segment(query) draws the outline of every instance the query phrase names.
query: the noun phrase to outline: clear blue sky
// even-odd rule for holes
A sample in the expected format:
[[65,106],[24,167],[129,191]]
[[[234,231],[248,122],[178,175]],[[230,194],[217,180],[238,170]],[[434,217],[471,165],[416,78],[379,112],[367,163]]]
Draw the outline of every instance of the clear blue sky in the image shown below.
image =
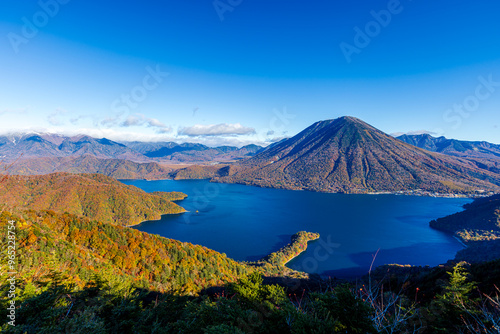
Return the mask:
[[193,1],[140,1],[101,2],[86,0],[47,0],[35,1],[3,0],[0,5],[0,132],[27,130],[88,134],[116,139],[196,141],[212,145],[225,144],[268,143],[281,137],[294,135],[315,121],[349,115],[357,117],[388,133],[424,131],[452,138],[500,142],[500,2],[495,0],[481,1],[446,0],[356,1],[286,1],[242,0]]

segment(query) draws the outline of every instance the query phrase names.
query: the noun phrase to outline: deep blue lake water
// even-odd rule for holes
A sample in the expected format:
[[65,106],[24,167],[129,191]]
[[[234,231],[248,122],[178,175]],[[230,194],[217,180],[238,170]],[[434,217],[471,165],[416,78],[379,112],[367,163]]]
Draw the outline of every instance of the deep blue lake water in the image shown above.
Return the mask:
[[136,186],[148,192],[157,191],[182,191],[189,197],[177,203],[190,212],[177,215],[164,215],[161,220],[145,222],[135,227],[139,230],[186,242],[202,245],[223,253],[236,260],[257,260],[289,243],[291,235],[302,230],[320,233],[321,239],[309,243],[308,250],[289,263],[289,267],[311,273],[316,273],[333,277],[350,277],[367,273],[374,255],[378,251],[374,265],[394,263],[417,265],[437,265],[451,259],[462,246],[453,237],[430,228],[428,224],[430,220],[460,211],[463,204],[471,202],[471,199],[456,199],[390,195],[363,195],[333,194],[261,188],[241,185],[211,183],[206,180],[191,180],[181,181],[165,180],[159,181],[127,180],[122,183]]

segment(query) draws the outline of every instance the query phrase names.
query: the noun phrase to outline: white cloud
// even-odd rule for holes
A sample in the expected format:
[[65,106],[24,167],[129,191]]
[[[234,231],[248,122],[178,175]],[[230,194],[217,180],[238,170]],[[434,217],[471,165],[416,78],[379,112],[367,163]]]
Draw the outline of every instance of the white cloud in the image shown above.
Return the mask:
[[67,129],[61,131],[61,128],[35,129],[41,133],[54,133],[68,136],[72,136],[84,134],[96,138],[106,138],[115,141],[143,141],[147,142],[154,141],[178,141],[177,138],[163,134],[153,133],[145,133],[124,131],[119,129],[105,128],[96,128],[92,127],[90,128]]
[[170,133],[174,130],[170,127],[166,127],[164,128],[160,128],[156,130],[156,133],[163,134]]
[[132,115],[131,115],[127,117],[128,118],[119,125],[122,127],[140,126],[143,122],[141,119],[136,116]]
[[432,136],[435,136],[439,134],[437,133],[432,131],[424,130],[414,130],[416,131],[403,132],[399,132],[391,133],[391,136],[396,137],[403,135],[413,135],[428,134]]
[[146,122],[148,126],[153,127],[166,128],[167,126],[158,120],[153,118],[146,118],[145,121]]
[[232,124],[220,123],[222,124],[210,125],[195,125],[190,127],[186,127],[179,130],[179,135],[194,136],[222,136],[227,135],[231,136],[242,135],[255,134],[255,128],[244,127],[240,123]]
[[118,125],[120,118],[123,114],[124,113],[119,113],[113,116],[109,117],[108,117],[104,119],[99,122],[98,123],[103,126],[109,127]]
[[[155,132],[160,133],[168,133],[172,132],[172,128],[166,125],[157,119],[153,118],[149,118],[142,114],[135,114],[133,115],[129,115],[124,121],[119,124],[120,127],[126,127],[124,128],[135,126],[144,126],[148,127],[155,128]],[[102,120],[101,124],[109,123],[111,124],[116,123],[117,118],[111,119]]]
[[75,117],[74,117],[69,120],[72,125],[77,125],[81,124],[83,120],[88,119],[94,120],[93,121],[96,126],[97,124],[96,116],[88,115],[80,115]]
[[87,127],[82,127],[70,129],[68,128],[63,129],[58,126],[48,128],[44,127],[30,127],[13,131],[9,129],[4,130],[0,129],[0,134],[11,134],[15,132],[23,133],[27,133],[31,132],[57,134],[68,136],[72,136],[84,134],[96,138],[107,138],[111,140],[120,142],[129,141],[160,142],[173,142],[182,143],[186,142],[199,143],[210,147],[223,146],[232,146],[241,147],[250,144],[256,144],[262,146],[270,145],[270,141],[262,141],[257,139],[252,136],[245,136],[245,138],[237,137],[199,136],[201,137],[180,137],[174,134],[171,128],[160,129],[154,132],[149,132],[145,129],[141,130],[146,132],[127,131],[128,128],[109,128]]

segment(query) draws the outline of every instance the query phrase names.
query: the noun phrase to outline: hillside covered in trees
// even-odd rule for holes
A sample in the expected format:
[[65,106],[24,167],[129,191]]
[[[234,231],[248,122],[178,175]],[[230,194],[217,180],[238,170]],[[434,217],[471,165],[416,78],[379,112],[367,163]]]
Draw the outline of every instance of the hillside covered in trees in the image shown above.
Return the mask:
[[[7,230],[8,221],[15,221],[17,244],[17,270],[21,275],[18,281],[27,284],[54,271],[69,277],[76,286],[81,286],[97,275],[103,279],[130,284],[134,283],[136,287],[163,292],[169,291],[184,294],[196,294],[203,288],[233,281],[239,276],[251,271],[246,266],[228,258],[224,255],[204,247],[148,234],[129,228],[100,222],[92,219],[50,211],[29,211],[15,212],[3,211],[0,216],[0,229]],[[29,285],[23,288],[30,290]]]
[[291,236],[291,243],[285,246],[279,250],[268,255],[261,260],[261,262],[267,262],[273,265],[279,266],[283,266],[291,260],[307,249],[307,243],[320,238],[320,234],[309,232],[301,231]]
[[465,210],[430,222],[430,226],[437,229],[451,233],[461,240],[467,247],[457,253],[456,259],[472,262],[478,262],[500,258],[500,194],[477,199],[473,202],[464,206]]
[[42,157],[24,158],[20,159],[11,165],[9,169],[9,173],[15,175],[41,175],[59,172],[70,173],[98,173],[118,179],[163,179],[170,178],[169,173],[173,171],[173,168],[154,162],[134,162],[129,160],[106,158],[98,158],[88,154],[80,156],[58,157]]
[[8,176],[1,185],[0,204],[7,208],[24,208],[36,210],[51,210],[70,213],[85,216],[102,222],[123,225],[134,225],[146,220],[160,219],[162,214],[183,213],[184,209],[172,201],[184,199],[187,195],[177,192],[161,192],[147,193],[137,187],[126,185],[112,178],[99,174],[82,174],[54,173],[40,176]]

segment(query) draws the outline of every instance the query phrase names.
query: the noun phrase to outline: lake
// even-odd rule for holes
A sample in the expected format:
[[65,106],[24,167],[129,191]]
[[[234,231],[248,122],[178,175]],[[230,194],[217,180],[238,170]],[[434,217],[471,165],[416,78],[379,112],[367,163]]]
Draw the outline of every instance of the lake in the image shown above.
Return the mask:
[[161,220],[144,222],[134,227],[141,231],[204,246],[226,254],[233,259],[249,261],[257,260],[289,243],[291,235],[301,230],[320,233],[321,239],[309,243],[308,250],[287,264],[290,268],[332,277],[352,277],[367,273],[375,255],[374,266],[392,263],[435,266],[453,258],[456,252],[462,248],[461,244],[450,235],[431,229],[428,224],[431,220],[463,210],[461,206],[472,201],[467,199],[421,197],[417,196],[335,194],[262,188],[233,184],[211,183],[207,180],[160,181],[122,180],[125,184],[137,186],[147,192],[158,191],[179,191],[187,194],[188,198],[177,203],[190,212],[176,215],[164,215]]

